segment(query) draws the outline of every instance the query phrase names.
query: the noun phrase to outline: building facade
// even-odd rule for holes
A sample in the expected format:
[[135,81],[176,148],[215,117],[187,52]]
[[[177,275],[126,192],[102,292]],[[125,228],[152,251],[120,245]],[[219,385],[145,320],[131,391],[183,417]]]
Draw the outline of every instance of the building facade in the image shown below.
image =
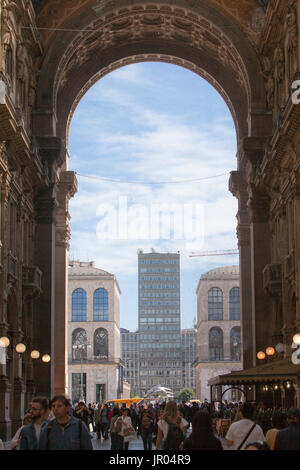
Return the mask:
[[121,357],[124,362],[125,366],[124,371],[124,378],[130,385],[131,392],[132,396],[140,395],[140,370],[139,347],[139,331],[131,332],[127,329],[121,328]]
[[196,391],[196,373],[195,362],[197,358],[197,328],[192,328],[190,329],[185,329],[181,330],[181,340],[182,362],[182,388],[189,388]]
[[143,397],[153,386],[159,385],[172,389],[174,393],[180,391],[182,382],[181,371],[181,345],[180,322],[180,255],[176,253],[145,253],[139,252],[138,257],[138,304],[140,343],[140,391]]
[[68,322],[68,393],[74,403],[81,399],[88,403],[98,402],[102,403],[109,399],[121,398],[123,390],[123,364],[120,353],[120,296],[121,292],[117,281],[114,275],[95,267],[94,262],[69,261],[69,278],[68,300],[69,309]]
[[[234,370],[238,370],[242,369],[242,347],[240,323],[240,303],[239,270],[239,266],[226,266],[211,270],[201,276],[196,292],[197,296],[197,314],[198,318],[197,329],[198,356],[196,363],[196,395],[198,399],[202,400],[206,399],[210,400],[210,389],[208,384],[208,380],[215,376],[225,374]],[[232,392],[227,392],[224,396],[225,399],[231,399],[236,400],[239,396],[239,392],[233,390]]]

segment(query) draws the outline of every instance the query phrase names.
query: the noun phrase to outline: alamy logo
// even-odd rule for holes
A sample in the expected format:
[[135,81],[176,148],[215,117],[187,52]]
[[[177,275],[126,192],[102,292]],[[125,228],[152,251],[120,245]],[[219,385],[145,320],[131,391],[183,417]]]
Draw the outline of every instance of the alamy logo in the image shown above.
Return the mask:
[[153,239],[196,240],[200,245],[204,238],[204,211],[203,204],[186,204],[154,203],[149,205],[141,204],[128,204],[128,200],[127,196],[120,196],[117,204],[103,204],[99,205],[96,211],[96,215],[101,218],[96,227],[97,238],[103,240],[144,240]]
[[295,349],[297,350],[293,352],[292,355],[291,359],[293,364],[298,365],[300,364],[300,345],[293,342],[291,347],[293,348],[291,349]]
[[294,90],[292,94],[292,102],[295,106],[296,105],[300,104],[300,80],[296,80],[292,83],[291,88],[293,90]]

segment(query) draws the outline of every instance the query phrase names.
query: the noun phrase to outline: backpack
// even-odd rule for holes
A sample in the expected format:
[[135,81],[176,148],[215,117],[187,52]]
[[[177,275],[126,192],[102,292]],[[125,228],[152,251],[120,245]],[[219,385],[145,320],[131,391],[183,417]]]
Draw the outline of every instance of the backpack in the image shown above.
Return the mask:
[[184,432],[181,430],[180,425],[180,417],[176,424],[170,423],[166,420],[168,424],[168,433],[166,438],[163,443],[162,448],[164,450],[179,450],[179,448],[180,444],[184,441],[185,437]]

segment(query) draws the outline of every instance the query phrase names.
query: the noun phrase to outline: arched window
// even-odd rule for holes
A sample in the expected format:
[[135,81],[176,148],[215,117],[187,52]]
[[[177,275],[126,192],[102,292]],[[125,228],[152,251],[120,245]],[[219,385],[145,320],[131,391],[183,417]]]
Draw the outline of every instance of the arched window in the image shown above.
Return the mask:
[[98,288],[94,293],[94,298],[93,311],[94,321],[108,321],[108,294],[107,290],[103,288]]
[[212,361],[222,361],[223,359],[223,332],[220,328],[214,327],[209,332],[209,360]]
[[85,330],[81,328],[78,328],[73,331],[72,336],[72,358],[75,360],[87,359],[87,335]]
[[229,297],[229,310],[230,320],[240,320],[240,291],[239,287],[235,287],[230,290]]
[[72,320],[73,322],[78,321],[86,321],[87,319],[87,297],[86,293],[83,289],[79,288],[73,291],[72,296]]
[[95,331],[94,336],[94,356],[98,356],[96,357],[101,358],[107,359],[108,357],[108,331],[102,328],[100,328]]
[[222,290],[216,287],[212,288],[208,291],[208,319],[209,321],[213,320],[223,320],[223,295]]
[[230,336],[230,344],[231,360],[234,361],[240,361],[241,359],[241,344],[240,331],[240,327],[235,327],[231,329]]

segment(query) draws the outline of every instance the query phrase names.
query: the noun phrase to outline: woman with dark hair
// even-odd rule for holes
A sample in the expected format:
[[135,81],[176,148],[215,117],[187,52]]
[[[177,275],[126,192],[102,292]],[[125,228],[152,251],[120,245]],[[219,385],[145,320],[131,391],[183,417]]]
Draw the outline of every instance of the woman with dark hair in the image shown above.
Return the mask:
[[211,417],[207,411],[199,410],[194,416],[192,422],[192,432],[189,438],[185,439],[183,446],[183,450],[223,450],[222,444],[219,439],[215,437],[213,432],[212,425],[212,421]]

